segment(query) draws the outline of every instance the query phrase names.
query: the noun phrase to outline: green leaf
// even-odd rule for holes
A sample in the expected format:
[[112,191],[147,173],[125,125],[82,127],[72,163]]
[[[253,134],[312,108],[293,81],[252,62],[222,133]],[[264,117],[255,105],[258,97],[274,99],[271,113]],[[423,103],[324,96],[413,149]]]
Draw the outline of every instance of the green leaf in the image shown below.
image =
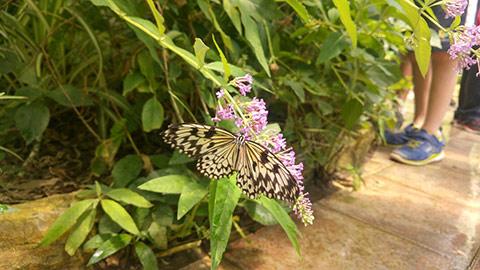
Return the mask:
[[154,253],[152,249],[148,246],[142,242],[137,242],[135,245],[135,251],[142,265],[144,270],[158,270],[158,263]]
[[154,61],[150,55],[146,50],[143,50],[142,52],[138,54],[137,58],[141,73],[143,74],[150,84],[152,86],[155,82],[155,65],[156,65]]
[[161,226],[169,226],[173,224],[174,214],[174,213],[171,207],[165,204],[161,204],[156,207],[156,208],[152,213],[152,218],[155,222]]
[[414,48],[415,56],[418,66],[421,72],[422,76],[426,75],[430,61],[431,54],[430,35],[431,35],[430,30],[425,20],[420,16],[419,12],[419,8],[412,2],[408,0],[397,0],[402,8],[406,16],[407,16],[409,25],[414,29],[414,36],[417,43]]
[[164,19],[163,17],[158,10],[153,1],[147,1],[154,16],[158,29],[158,33],[160,37],[164,34],[165,30],[165,26],[163,25],[164,21]]
[[[62,85],[63,88],[68,95],[72,101],[75,107],[84,106],[88,106],[93,105],[93,101],[87,94],[83,89],[70,85]],[[57,88],[53,90],[45,93],[50,98],[54,100],[61,105],[68,107],[73,107],[72,104],[66,96],[64,92],[61,88]]]
[[147,219],[150,215],[150,213],[151,209],[147,208],[145,208],[137,207],[136,209],[135,207],[133,214],[133,218],[135,223],[139,229],[141,231],[145,229],[144,226],[147,220]]
[[21,82],[31,86],[38,85],[38,79],[35,72],[35,68],[34,65],[31,65],[31,66],[24,70],[19,79],[20,81]]
[[354,99],[350,99],[349,101],[342,105],[340,109],[341,111],[342,120],[344,121],[346,130],[347,129],[351,129],[354,125],[361,115],[363,111],[363,106],[358,100]]
[[347,44],[343,35],[339,32],[332,32],[325,40],[322,46],[321,52],[320,53],[316,61],[317,64],[320,64],[340,54],[344,49],[346,45]]
[[101,202],[102,207],[106,214],[114,221],[124,229],[133,234],[139,235],[139,231],[135,224],[135,223],[130,215],[121,205],[114,201],[107,199],[103,199]]
[[249,43],[251,48],[252,48],[257,59],[269,77],[270,77],[270,72],[268,62],[266,58],[260,38],[257,24],[248,14],[245,10],[241,4],[241,19],[245,29],[245,38]]
[[50,115],[48,108],[44,105],[40,103],[34,103],[22,106],[17,109],[14,116],[15,123],[18,129],[20,134],[26,142],[26,144],[30,144],[34,140],[38,138],[45,130],[49,123]]
[[167,227],[161,225],[156,222],[152,222],[147,230],[151,238],[150,239],[153,244],[159,249],[163,249],[163,250],[168,248],[168,246]]
[[[195,161],[195,159],[179,152],[178,150],[175,150],[172,156],[168,162],[168,165],[180,165],[185,164],[190,162]],[[224,122],[223,120],[222,122]]]
[[233,212],[237,204],[241,194],[241,190],[235,185],[236,179],[236,174],[234,174],[229,178],[224,178],[216,181],[217,184],[210,187],[216,190],[210,191],[210,196],[214,195],[214,198],[210,202],[214,204],[208,208],[212,210],[211,214],[211,220],[210,229],[211,231],[210,245],[211,253],[211,269],[216,269],[220,262],[229,240],[233,217],[232,219]]
[[353,47],[355,51],[357,47],[357,32],[356,27],[351,17],[349,4],[347,0],[333,0],[334,5],[335,5],[339,12],[340,19],[345,27],[348,34],[349,34]]
[[297,83],[299,82],[289,80],[285,80],[285,84],[291,87],[302,103],[306,102],[305,101],[305,93],[304,89],[301,84]]
[[153,97],[150,99],[144,104],[142,114],[142,118],[143,130],[147,132],[149,132],[154,129],[158,129],[162,126],[164,118],[164,112],[163,107],[160,102],[155,98],[157,97]]
[[201,185],[195,182],[191,182],[186,184],[183,189],[179,199],[178,205],[177,216],[177,220],[179,220],[197,203],[208,193],[207,189]]
[[127,155],[116,163],[112,171],[113,177],[114,177],[115,187],[125,187],[133,180],[138,176],[141,171],[143,164],[141,159],[136,155]]
[[57,219],[49,229],[42,239],[38,246],[38,247],[42,247],[47,245],[64,234],[81,215],[92,206],[92,205],[98,201],[95,199],[88,199],[81,201],[77,202],[69,208],[61,215]]
[[117,189],[113,189],[110,191],[106,193],[106,195],[115,200],[134,205],[138,207],[147,208],[154,206],[142,196],[135,192],[125,188],[119,188]]
[[428,39],[424,37],[420,37],[418,41],[418,45],[414,47],[415,56],[417,63],[423,77],[424,76],[425,78],[430,63],[431,53],[431,47],[430,43]]
[[200,38],[195,38],[194,48],[196,60],[197,60],[198,68],[201,69],[204,65],[204,63],[205,55],[209,48],[210,47],[206,46]]
[[128,245],[131,241],[132,240],[132,236],[127,234],[121,234],[114,236],[107,240],[99,246],[90,259],[87,264],[87,267],[100,261],[122,249]]
[[[0,204],[0,214],[8,213],[13,212],[19,211],[20,210],[12,207],[10,207],[9,206],[2,204]],[[0,183],[1,185],[1,180]]]
[[41,97],[42,95],[42,90],[37,88],[26,86],[16,90],[15,96],[23,96],[29,98],[25,101],[31,102]]
[[242,30],[240,16],[238,11],[236,7],[233,6],[230,0],[224,0],[223,3],[223,7],[228,16],[232,22],[236,29],[240,35],[242,34]]
[[84,212],[80,217],[70,232],[65,245],[65,250],[70,256],[74,255],[76,251],[84,241],[92,229],[94,224],[96,213],[96,208],[93,208]]
[[301,235],[299,230],[295,223],[291,218],[279,204],[277,201],[262,196],[258,201],[271,212],[279,223],[289,238],[296,250],[300,258],[302,258],[299,247],[296,234]]
[[132,72],[134,73],[129,73],[126,77],[123,82],[123,91],[122,95],[124,96],[130,92],[138,87],[145,82],[145,78],[141,73],[137,72]]
[[314,99],[317,105],[320,109],[323,115],[327,115],[331,113],[333,110],[332,106],[328,103],[318,98],[316,98]]
[[295,0],[286,0],[286,1],[297,13],[303,21],[305,23],[309,23],[308,13],[305,7],[299,2]]
[[16,54],[10,51],[4,49],[0,55],[0,61],[3,65],[0,65],[0,74],[6,74],[12,72],[14,72],[17,67],[19,66],[19,62],[18,58]]
[[96,234],[95,236],[90,239],[84,244],[83,249],[85,251],[98,248],[100,246],[108,240],[108,239],[112,238],[115,234]]
[[154,155],[150,155],[149,157],[152,162],[157,168],[161,169],[166,168],[168,167],[169,159],[170,159],[168,155],[164,154],[156,154]]
[[99,156],[97,156],[91,160],[90,168],[92,172],[93,173],[97,176],[100,176],[107,168],[107,164],[103,158]]
[[186,176],[182,175],[168,175],[156,178],[155,178],[143,184],[138,187],[140,189],[156,192],[171,194],[181,194],[185,185],[191,182],[191,179]]
[[122,227],[121,227],[107,215],[105,214],[103,214],[99,220],[98,223],[98,230],[100,234],[115,234],[119,233],[122,229]]
[[257,222],[265,226],[269,226],[277,224],[278,222],[275,218],[275,216],[264,206],[260,203],[256,201],[253,201],[249,200],[245,202],[244,206],[243,206],[252,218]]
[[228,64],[228,62],[225,56],[222,51],[219,47],[215,39],[215,37],[216,36],[212,35],[212,38],[219,54],[220,56],[223,67],[224,75],[224,79],[225,83],[227,83],[231,73],[230,68]]

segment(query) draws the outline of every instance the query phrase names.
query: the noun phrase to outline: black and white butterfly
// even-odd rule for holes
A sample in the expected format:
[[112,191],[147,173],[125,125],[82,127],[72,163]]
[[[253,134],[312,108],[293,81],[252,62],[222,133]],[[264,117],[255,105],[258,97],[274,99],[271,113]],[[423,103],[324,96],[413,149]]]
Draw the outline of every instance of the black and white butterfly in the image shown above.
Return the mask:
[[290,172],[275,155],[262,145],[256,142],[248,140],[242,135],[238,136],[225,129],[209,125],[187,123],[185,124],[172,124],[161,134],[166,143],[191,157],[198,159],[196,167],[202,174],[210,178],[218,179],[231,176],[237,170],[237,186],[251,199],[259,198],[261,194],[271,198],[294,203],[300,194],[297,182]]

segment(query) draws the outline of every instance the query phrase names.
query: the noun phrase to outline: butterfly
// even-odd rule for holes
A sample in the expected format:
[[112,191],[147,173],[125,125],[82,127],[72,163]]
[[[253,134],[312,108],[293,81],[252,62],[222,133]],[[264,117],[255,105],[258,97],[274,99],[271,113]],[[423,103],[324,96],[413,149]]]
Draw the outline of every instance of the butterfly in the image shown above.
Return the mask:
[[294,177],[281,161],[266,147],[256,142],[246,139],[244,135],[236,135],[225,129],[215,126],[191,123],[171,124],[161,135],[166,143],[189,156],[197,159],[196,167],[204,176],[215,179],[219,179],[230,176],[237,170],[236,184],[250,199],[257,199],[262,195],[279,200],[294,203],[301,193]]

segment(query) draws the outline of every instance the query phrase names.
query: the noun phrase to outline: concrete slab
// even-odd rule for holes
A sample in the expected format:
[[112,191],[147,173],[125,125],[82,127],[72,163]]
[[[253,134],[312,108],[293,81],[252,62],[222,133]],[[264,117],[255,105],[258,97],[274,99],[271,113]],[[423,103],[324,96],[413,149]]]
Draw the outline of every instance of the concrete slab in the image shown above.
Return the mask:
[[229,251],[225,256],[229,262],[233,262],[242,269],[268,270],[315,269],[343,270],[354,269],[394,269],[398,270],[407,269],[463,269],[457,263],[437,252],[428,248],[420,246],[404,238],[396,236],[365,223],[324,207],[317,202],[314,206],[316,217],[314,225],[300,228],[304,236],[300,241],[300,246],[303,257],[303,261],[300,261],[295,250],[283,232],[280,226],[276,226],[262,229],[249,237],[255,247],[250,247],[248,243],[242,239],[229,245]]
[[410,188],[422,191],[422,192],[442,198],[451,200],[464,205],[470,205],[472,200],[476,200],[477,195],[475,190],[477,185],[470,177],[470,175],[465,173],[449,169],[436,165],[432,165],[417,167],[397,163],[382,170],[375,175],[387,180],[393,181]]
[[449,200],[440,200],[436,197],[424,193],[371,175],[366,179],[367,187],[358,192],[340,191],[320,201],[319,203],[344,214],[380,228],[385,231],[403,237],[437,252],[454,261],[460,266],[466,267],[473,257],[476,251],[476,247],[480,245],[480,230],[475,230],[480,221],[480,207],[461,207],[457,204]]

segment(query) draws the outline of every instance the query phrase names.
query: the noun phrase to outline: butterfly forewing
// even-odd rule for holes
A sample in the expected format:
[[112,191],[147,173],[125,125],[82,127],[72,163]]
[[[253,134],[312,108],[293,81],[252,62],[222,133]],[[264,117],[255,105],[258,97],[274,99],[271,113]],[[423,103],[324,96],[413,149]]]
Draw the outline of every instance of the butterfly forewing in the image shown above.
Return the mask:
[[231,176],[235,170],[238,171],[237,178],[237,184],[248,197],[253,199],[257,198],[262,194],[270,198],[274,198],[280,200],[294,203],[300,192],[296,181],[292,175],[277,157],[265,147],[255,142],[251,141],[245,140],[243,136],[237,136],[226,130],[212,125],[192,124],[171,124],[168,129],[162,133],[165,142],[176,148],[181,152],[198,159],[197,164],[197,169],[204,175],[210,178],[218,179]]
[[217,150],[227,146],[233,143],[234,145],[236,139],[235,135],[223,129],[214,126],[197,124],[171,124],[167,130],[162,133],[164,141],[176,148],[182,153],[184,153],[191,157],[197,158],[207,154],[215,154]]

